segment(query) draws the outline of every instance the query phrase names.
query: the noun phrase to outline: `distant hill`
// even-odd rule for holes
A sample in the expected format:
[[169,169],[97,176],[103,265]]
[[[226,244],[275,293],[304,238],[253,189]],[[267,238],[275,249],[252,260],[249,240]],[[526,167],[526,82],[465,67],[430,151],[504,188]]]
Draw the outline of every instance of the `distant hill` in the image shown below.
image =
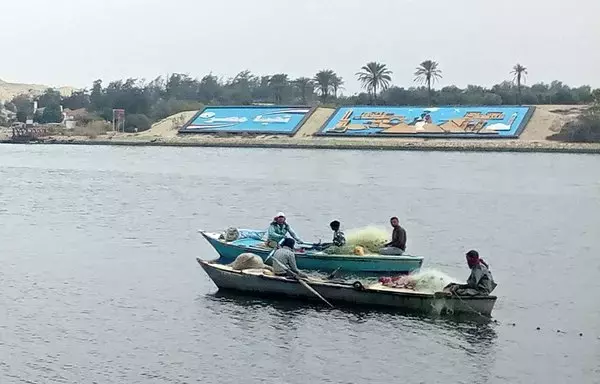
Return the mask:
[[[51,88],[55,88],[46,85],[32,84],[10,83],[4,81],[0,79],[0,101],[11,100],[15,96],[21,94],[25,94],[30,93],[36,95],[43,93],[46,89]],[[75,88],[71,87],[59,87],[58,90],[62,95],[67,96],[71,95]]]

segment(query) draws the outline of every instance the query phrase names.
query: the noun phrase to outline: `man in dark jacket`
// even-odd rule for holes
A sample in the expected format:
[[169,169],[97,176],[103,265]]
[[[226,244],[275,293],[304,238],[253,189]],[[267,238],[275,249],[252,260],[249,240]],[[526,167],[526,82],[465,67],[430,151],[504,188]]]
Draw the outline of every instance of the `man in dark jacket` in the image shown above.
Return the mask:
[[398,217],[393,217],[389,220],[393,228],[392,237],[392,241],[384,245],[384,247],[380,249],[380,254],[385,255],[401,255],[405,252],[406,248],[406,244],[407,238],[406,231],[400,226]]
[[444,288],[444,291],[453,293],[459,296],[485,296],[490,295],[497,285],[494,280],[487,264],[484,260],[479,257],[479,252],[472,250],[466,254],[467,263],[471,271],[466,284],[455,284],[453,283]]

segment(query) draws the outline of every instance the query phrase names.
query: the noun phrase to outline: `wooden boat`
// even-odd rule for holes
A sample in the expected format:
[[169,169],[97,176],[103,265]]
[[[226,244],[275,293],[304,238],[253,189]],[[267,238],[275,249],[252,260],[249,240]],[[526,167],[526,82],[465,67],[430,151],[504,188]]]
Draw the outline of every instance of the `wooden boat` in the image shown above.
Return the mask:
[[[328,301],[360,306],[375,306],[396,308],[404,310],[425,313],[469,313],[490,317],[497,298],[495,296],[459,297],[440,292],[435,294],[416,292],[411,290],[382,287],[374,288],[357,283],[351,284],[309,279],[310,286]],[[238,271],[224,265],[197,259],[197,261],[220,290],[230,290],[264,296],[280,296],[297,299],[318,300],[315,295],[305,288],[296,280],[292,278],[265,275],[261,269]]]
[[[424,257],[407,255],[398,256],[370,255],[361,256],[353,255],[341,255],[329,254],[319,251],[315,251],[308,248],[300,248],[295,250],[297,265],[299,269],[329,272],[337,270],[341,273],[370,274],[406,274],[418,270],[422,265]],[[248,237],[229,242],[219,238],[220,234],[200,231],[202,235],[217,252],[221,256],[221,261],[225,264],[233,262],[240,254],[248,252],[256,254],[265,261],[273,249],[266,247],[264,240]]]

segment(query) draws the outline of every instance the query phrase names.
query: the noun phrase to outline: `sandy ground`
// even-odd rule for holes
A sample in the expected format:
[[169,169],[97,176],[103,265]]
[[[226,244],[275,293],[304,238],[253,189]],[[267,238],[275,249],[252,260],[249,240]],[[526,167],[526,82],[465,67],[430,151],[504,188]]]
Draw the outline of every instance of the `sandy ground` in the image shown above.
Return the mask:
[[[11,83],[0,80],[0,101],[10,100],[17,95],[30,93],[35,94],[40,94],[50,87],[46,85],[32,84]],[[57,89],[64,96],[70,96],[75,89],[71,87],[61,87]]]
[[[333,113],[333,109],[319,107],[293,137],[276,135],[261,135],[257,136],[216,134],[178,134],[178,129],[198,111],[183,112],[165,119],[153,125],[150,130],[139,133],[111,133],[93,138],[69,136],[47,137],[42,142],[49,143],[115,145],[147,145],[192,146],[257,147],[345,149],[435,150],[454,151],[513,151],[536,152],[571,152],[600,153],[600,144],[564,143],[546,140],[548,136],[558,132],[566,122],[577,117],[584,107],[576,106],[547,105],[537,107],[527,126],[519,139],[451,139],[391,138],[359,138],[317,137],[313,136]],[[10,139],[10,130],[0,131],[0,140]]]

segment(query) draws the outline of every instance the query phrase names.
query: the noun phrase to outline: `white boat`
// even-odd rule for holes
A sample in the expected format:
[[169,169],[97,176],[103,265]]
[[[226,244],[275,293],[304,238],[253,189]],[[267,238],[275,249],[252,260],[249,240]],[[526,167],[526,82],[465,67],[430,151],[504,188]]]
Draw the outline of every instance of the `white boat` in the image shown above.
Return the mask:
[[[442,292],[434,293],[428,293],[418,292],[406,289],[364,286],[358,282],[352,284],[310,279],[306,282],[327,301],[344,303],[352,305],[390,307],[410,311],[426,313],[469,313],[490,317],[496,301],[496,296],[480,296],[460,297]],[[319,300],[314,294],[299,283],[297,279],[263,274],[263,269],[235,270],[228,266],[197,259],[197,261],[220,290],[230,290],[244,292],[264,296],[280,296],[299,299]]]

